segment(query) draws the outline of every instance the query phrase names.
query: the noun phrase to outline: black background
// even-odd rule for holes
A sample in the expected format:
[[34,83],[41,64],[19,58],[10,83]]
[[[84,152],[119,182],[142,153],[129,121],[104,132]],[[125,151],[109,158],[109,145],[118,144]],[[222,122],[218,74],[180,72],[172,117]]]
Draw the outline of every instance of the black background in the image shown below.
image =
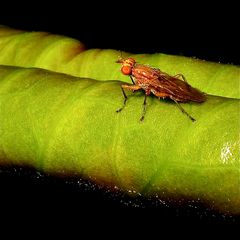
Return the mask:
[[89,48],[110,48],[137,53],[152,53],[159,52],[179,55],[192,56],[203,59],[218,62],[239,64],[239,36],[238,15],[237,11],[238,7],[229,2],[217,2],[212,4],[203,2],[165,1],[128,2],[118,1],[106,1],[97,2],[77,1],[51,4],[49,3],[38,2],[30,3],[24,5],[21,1],[17,6],[15,2],[14,7],[9,4],[5,7],[1,7],[1,11],[0,22],[11,27],[36,31],[47,31],[68,36],[79,39]]
[[[207,60],[226,63],[240,64],[239,57],[239,43],[237,15],[236,10],[239,9],[231,4],[217,2],[213,7],[207,3],[198,3],[194,1],[190,3],[161,1],[157,2],[126,2],[120,1],[102,2],[72,2],[68,1],[63,3],[57,2],[50,5],[52,3],[34,2],[25,4],[21,3],[7,4],[1,6],[0,24],[29,31],[46,31],[79,39],[89,48],[109,48],[136,53],[151,53],[160,52],[168,54],[191,56]],[[36,215],[46,214],[51,209],[57,212],[73,212],[77,215],[85,211],[114,209],[137,210],[131,204],[127,206],[114,198],[107,196],[100,190],[91,190],[92,188],[80,187],[75,183],[70,184],[64,180],[54,179],[44,176],[39,177],[32,171],[15,169],[0,172],[1,192],[1,202],[8,211],[33,211]],[[196,220],[200,222],[226,223],[233,222],[231,218],[227,220],[216,213],[205,213],[205,209],[199,211],[189,210],[166,209],[161,207],[155,214],[162,222],[167,219],[176,220]],[[147,208],[153,211],[153,207],[146,203]]]

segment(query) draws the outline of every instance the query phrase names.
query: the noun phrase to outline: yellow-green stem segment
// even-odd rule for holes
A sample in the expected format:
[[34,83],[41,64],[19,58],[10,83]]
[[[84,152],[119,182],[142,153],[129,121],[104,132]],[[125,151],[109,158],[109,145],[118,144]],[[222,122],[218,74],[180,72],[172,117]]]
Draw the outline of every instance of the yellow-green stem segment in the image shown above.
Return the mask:
[[0,66],[0,165],[5,166],[13,165],[30,166],[47,173],[63,175],[75,174],[103,185],[116,186],[126,192],[130,190],[148,197],[156,194],[160,197],[168,196],[172,199],[184,198],[193,199],[199,199],[215,210],[228,214],[240,214],[240,191],[239,134],[240,130],[239,119],[240,100],[231,98],[209,96],[206,102],[202,104],[186,103],[184,107],[197,121],[193,123],[183,114],[179,110],[173,102],[161,100],[149,96],[146,115],[143,122],[139,121],[142,110],[143,94],[139,92],[134,94],[128,93],[129,99],[125,108],[122,112],[116,113],[117,109],[122,106],[123,98],[119,81],[98,81],[90,79],[79,78],[39,69],[23,68]]

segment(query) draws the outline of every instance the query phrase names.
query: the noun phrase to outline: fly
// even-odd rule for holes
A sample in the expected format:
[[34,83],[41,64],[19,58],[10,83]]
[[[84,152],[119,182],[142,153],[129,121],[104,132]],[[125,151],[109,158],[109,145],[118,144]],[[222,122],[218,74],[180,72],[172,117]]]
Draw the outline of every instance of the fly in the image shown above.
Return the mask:
[[184,110],[180,103],[194,102],[201,103],[206,101],[206,94],[193,87],[189,85],[185,78],[182,74],[178,74],[173,77],[157,68],[155,68],[145,65],[136,63],[135,58],[121,58],[116,62],[121,64],[121,72],[125,75],[129,76],[133,84],[129,85],[125,84],[121,85],[122,92],[124,97],[123,107],[122,107],[116,111],[118,112],[122,111],[125,106],[128,99],[124,89],[134,92],[141,89],[145,91],[145,96],[144,98],[142,115],[139,121],[143,121],[146,113],[147,100],[147,96],[152,94],[159,98],[168,98],[174,101],[179,109],[190,118],[191,121],[196,121],[191,115]]

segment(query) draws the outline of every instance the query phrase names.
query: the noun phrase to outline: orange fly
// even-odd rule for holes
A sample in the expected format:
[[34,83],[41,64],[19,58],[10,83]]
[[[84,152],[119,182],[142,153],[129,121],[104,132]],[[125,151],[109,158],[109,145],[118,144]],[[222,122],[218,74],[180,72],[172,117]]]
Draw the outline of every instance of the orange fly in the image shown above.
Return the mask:
[[173,77],[157,68],[155,68],[145,65],[136,63],[135,58],[121,58],[116,62],[121,64],[121,72],[125,75],[129,75],[133,85],[122,84],[121,87],[124,98],[124,102],[123,107],[117,110],[118,113],[125,107],[127,99],[128,99],[124,89],[130,90],[134,92],[141,89],[145,91],[145,96],[143,104],[143,111],[140,120],[143,120],[146,112],[147,98],[151,93],[160,99],[161,98],[168,98],[174,101],[180,110],[185,114],[193,121],[196,121],[192,116],[187,113],[179,103],[194,102],[201,103],[206,101],[206,95],[202,92],[188,84],[185,78],[182,74],[178,74]]

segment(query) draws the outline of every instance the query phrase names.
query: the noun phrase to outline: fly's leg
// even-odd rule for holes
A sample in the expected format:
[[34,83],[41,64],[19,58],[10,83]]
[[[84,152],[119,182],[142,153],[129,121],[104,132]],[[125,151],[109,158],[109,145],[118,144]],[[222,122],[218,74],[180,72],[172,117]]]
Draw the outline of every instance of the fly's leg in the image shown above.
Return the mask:
[[173,101],[176,103],[178,108],[185,114],[190,118],[190,120],[194,122],[195,121],[196,121],[192,116],[188,114],[180,104],[175,100]]
[[128,98],[124,90],[125,89],[126,89],[130,90],[134,92],[134,91],[142,89],[141,88],[141,87],[137,85],[121,85],[122,92],[124,97],[124,101],[123,106],[116,111],[117,113],[122,111],[126,104],[126,102]]
[[133,84],[135,84],[135,83],[131,75],[130,74],[130,78]]
[[[191,87],[188,83],[186,79],[183,74],[178,74],[174,76],[175,78],[182,80],[188,84],[185,86],[189,89]],[[180,79],[180,78],[181,78],[182,79]]]
[[183,81],[187,82],[187,81],[183,74],[178,74],[172,77],[179,79],[181,78]]
[[151,93],[151,90],[149,89],[145,89],[145,96],[143,104],[143,110],[142,115],[140,119],[140,121],[143,121],[146,113],[147,103],[147,95],[148,97]]
[[121,110],[125,107],[127,99],[128,99],[126,94],[125,91],[124,92],[122,85],[121,88],[124,98],[124,101],[123,106],[116,111],[117,113],[121,111],[123,111]]
[[145,96],[143,104],[143,110],[142,115],[140,119],[140,121],[143,121],[146,113],[147,101],[146,102],[147,98],[147,94],[145,94]]

